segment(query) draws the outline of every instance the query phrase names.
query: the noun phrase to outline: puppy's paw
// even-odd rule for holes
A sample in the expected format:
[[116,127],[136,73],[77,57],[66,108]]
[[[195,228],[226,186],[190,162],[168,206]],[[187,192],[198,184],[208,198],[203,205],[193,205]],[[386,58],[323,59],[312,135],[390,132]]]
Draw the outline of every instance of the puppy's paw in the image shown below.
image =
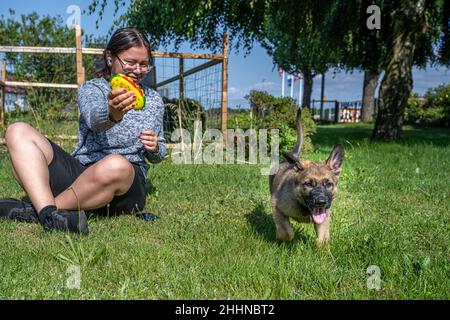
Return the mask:
[[280,231],[281,230],[277,230],[276,235],[276,239],[280,241],[290,241],[294,238],[294,234],[293,230],[287,230],[289,231],[284,230]]
[[327,238],[323,237],[325,238],[320,238],[316,239],[316,241],[315,242],[317,247],[322,247],[328,244],[329,240],[329,238]]

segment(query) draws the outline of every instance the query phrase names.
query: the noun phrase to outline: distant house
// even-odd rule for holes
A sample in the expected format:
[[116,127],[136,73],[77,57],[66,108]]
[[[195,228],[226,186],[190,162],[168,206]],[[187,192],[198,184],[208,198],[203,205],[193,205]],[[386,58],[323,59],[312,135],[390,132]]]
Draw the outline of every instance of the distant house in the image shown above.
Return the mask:
[[29,110],[29,106],[26,96],[27,98],[27,92],[25,89],[16,87],[6,86],[5,87],[5,112],[18,111],[27,111]]

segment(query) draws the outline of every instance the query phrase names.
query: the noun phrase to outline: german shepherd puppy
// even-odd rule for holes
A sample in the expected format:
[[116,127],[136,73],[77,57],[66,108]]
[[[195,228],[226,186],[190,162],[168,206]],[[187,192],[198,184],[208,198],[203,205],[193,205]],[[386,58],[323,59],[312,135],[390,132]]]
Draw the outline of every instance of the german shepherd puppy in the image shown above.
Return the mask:
[[344,148],[342,144],[337,144],[326,161],[316,162],[300,158],[300,153],[303,147],[304,137],[301,121],[301,108],[297,113],[297,141],[293,151],[283,155],[287,159],[272,169],[273,174],[269,177],[273,220],[276,226],[276,239],[281,240],[293,240],[294,232],[290,222],[290,217],[300,222],[313,222],[317,236],[316,244],[321,245],[329,241],[329,233],[331,209],[332,202],[337,193],[337,186],[344,156]]

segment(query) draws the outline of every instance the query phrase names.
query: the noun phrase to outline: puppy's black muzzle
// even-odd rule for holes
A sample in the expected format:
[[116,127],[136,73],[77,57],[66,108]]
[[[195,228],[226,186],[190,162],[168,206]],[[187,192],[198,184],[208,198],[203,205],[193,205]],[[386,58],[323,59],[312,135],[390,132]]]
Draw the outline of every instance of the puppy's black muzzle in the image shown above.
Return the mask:
[[332,198],[332,193],[327,191],[323,186],[318,186],[314,188],[313,188],[310,193],[307,199],[305,199],[307,204],[307,205],[310,209],[320,207],[324,207],[328,210],[331,206]]

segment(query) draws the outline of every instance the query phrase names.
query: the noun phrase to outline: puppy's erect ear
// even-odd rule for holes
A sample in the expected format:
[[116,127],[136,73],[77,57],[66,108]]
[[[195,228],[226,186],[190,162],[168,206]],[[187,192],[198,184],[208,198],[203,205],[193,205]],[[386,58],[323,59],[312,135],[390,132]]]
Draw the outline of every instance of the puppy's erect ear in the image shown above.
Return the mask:
[[326,163],[332,171],[334,174],[339,175],[344,157],[345,151],[344,153],[344,148],[342,144],[337,144],[332,151],[329,157],[326,161]]
[[300,159],[293,154],[293,152],[289,152],[287,153],[283,153],[283,155],[288,162],[292,164],[295,164],[295,167],[294,167],[296,171],[303,170],[303,166],[300,163]]

